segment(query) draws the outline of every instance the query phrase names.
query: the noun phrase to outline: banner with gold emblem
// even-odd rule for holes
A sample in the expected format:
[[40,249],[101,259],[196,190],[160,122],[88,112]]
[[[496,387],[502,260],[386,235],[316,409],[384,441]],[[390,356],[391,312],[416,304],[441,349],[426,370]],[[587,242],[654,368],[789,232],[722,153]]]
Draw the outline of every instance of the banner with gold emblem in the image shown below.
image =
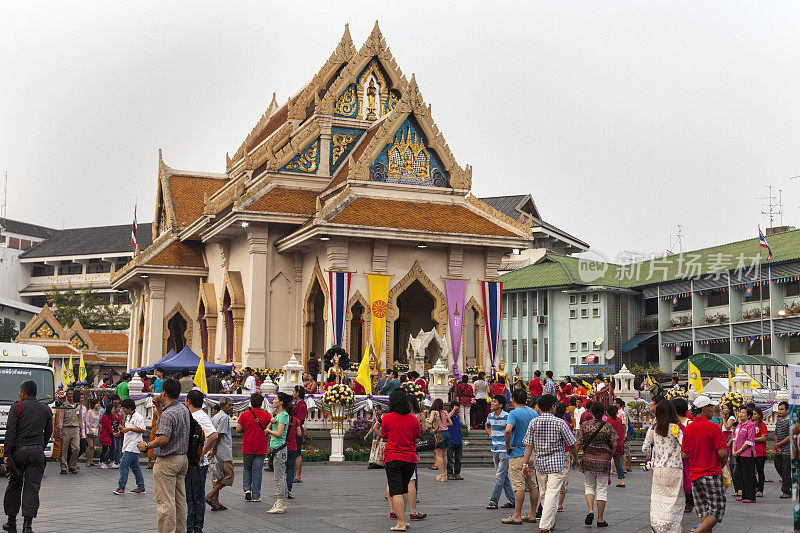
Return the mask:
[[368,274],[368,285],[370,301],[371,319],[371,323],[373,338],[373,345],[376,357],[379,361],[381,360],[382,350],[385,332],[386,319],[388,308],[388,296],[390,279],[390,275],[376,274]]

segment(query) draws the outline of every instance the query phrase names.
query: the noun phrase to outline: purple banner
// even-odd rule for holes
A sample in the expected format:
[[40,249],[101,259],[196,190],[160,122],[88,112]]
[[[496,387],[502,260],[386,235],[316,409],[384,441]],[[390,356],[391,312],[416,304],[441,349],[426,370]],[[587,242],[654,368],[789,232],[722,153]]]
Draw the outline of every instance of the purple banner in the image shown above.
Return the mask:
[[448,311],[449,325],[449,337],[453,356],[454,368],[454,373],[458,373],[458,367],[462,335],[467,280],[459,279],[451,279],[445,278],[445,292]]

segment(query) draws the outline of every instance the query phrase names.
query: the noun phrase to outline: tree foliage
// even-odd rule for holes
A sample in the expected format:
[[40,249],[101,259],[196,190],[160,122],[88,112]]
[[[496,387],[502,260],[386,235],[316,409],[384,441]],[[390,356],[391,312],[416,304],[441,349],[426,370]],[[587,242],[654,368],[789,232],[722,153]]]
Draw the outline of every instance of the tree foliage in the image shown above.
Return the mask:
[[121,306],[103,303],[102,297],[96,293],[91,285],[88,288],[77,290],[70,285],[67,289],[61,290],[54,287],[47,294],[47,301],[51,308],[56,319],[66,327],[70,327],[77,319],[85,329],[92,329],[123,330],[129,328],[130,318],[129,310]]
[[0,320],[0,342],[11,342],[17,337],[18,331],[14,322],[10,320]]

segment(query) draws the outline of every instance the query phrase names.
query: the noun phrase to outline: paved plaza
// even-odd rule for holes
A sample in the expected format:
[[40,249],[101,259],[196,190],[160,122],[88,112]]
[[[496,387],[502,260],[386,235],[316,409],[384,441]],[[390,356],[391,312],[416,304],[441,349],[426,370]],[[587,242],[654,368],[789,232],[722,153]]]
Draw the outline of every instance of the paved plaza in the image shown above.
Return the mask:
[[[273,503],[274,483],[272,473],[265,472],[261,503],[244,502],[241,490],[241,468],[237,467],[234,487],[223,489],[221,499],[230,510],[218,512],[207,511],[204,531],[211,533],[250,532],[274,527],[289,532],[329,532],[340,531],[373,532],[388,531],[394,522],[389,519],[384,497],[385,476],[382,470],[369,470],[359,465],[334,466],[310,464],[303,468],[303,483],[295,486],[295,499],[289,501],[289,514],[270,517],[263,512]],[[117,496],[110,493],[116,486],[118,470],[81,469],[78,475],[59,476],[57,464],[49,463],[42,489],[42,507],[33,528],[37,533],[84,531],[136,533],[156,530],[155,498],[153,492],[152,471],[145,470],[147,494],[141,495],[129,494]],[[434,471],[421,472],[419,510],[428,514],[426,521],[412,523],[411,531],[439,532],[454,531],[539,531],[534,525],[502,526],[499,519],[510,514],[507,509],[485,511],[493,477],[493,469],[473,468],[462,471],[465,481],[434,482]],[[727,533],[763,532],[778,533],[791,531],[791,506],[788,500],[778,500],[779,488],[777,482],[766,483],[765,497],[752,506],[729,500],[724,525],[717,530]],[[610,526],[606,531],[617,533],[649,532],[649,509],[650,475],[638,469],[628,479],[628,488],[611,488],[606,518]],[[566,512],[558,514],[556,532],[584,532],[598,529],[582,524],[586,513],[581,474],[573,471],[565,505]],[[684,516],[684,531],[697,523],[693,512]],[[130,476],[128,490],[136,487]],[[768,480],[777,477],[772,471],[768,471]]]

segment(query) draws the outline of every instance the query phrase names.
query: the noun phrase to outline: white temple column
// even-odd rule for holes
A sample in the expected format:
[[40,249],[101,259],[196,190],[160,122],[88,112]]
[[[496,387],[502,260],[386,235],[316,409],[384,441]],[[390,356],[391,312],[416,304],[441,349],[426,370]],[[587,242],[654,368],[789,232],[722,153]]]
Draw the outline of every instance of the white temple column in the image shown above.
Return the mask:
[[249,268],[250,282],[245,299],[247,303],[245,309],[245,328],[243,342],[244,353],[242,362],[244,366],[259,367],[266,367],[266,355],[265,332],[267,328],[266,315],[268,293],[266,285],[267,279],[268,230],[266,226],[250,226],[247,231],[247,238],[250,264]]
[[147,347],[145,364],[150,364],[155,362],[165,355],[163,352],[163,330],[164,326],[165,302],[164,303],[166,281],[164,276],[151,275],[148,279],[149,305],[149,327],[147,333]]

